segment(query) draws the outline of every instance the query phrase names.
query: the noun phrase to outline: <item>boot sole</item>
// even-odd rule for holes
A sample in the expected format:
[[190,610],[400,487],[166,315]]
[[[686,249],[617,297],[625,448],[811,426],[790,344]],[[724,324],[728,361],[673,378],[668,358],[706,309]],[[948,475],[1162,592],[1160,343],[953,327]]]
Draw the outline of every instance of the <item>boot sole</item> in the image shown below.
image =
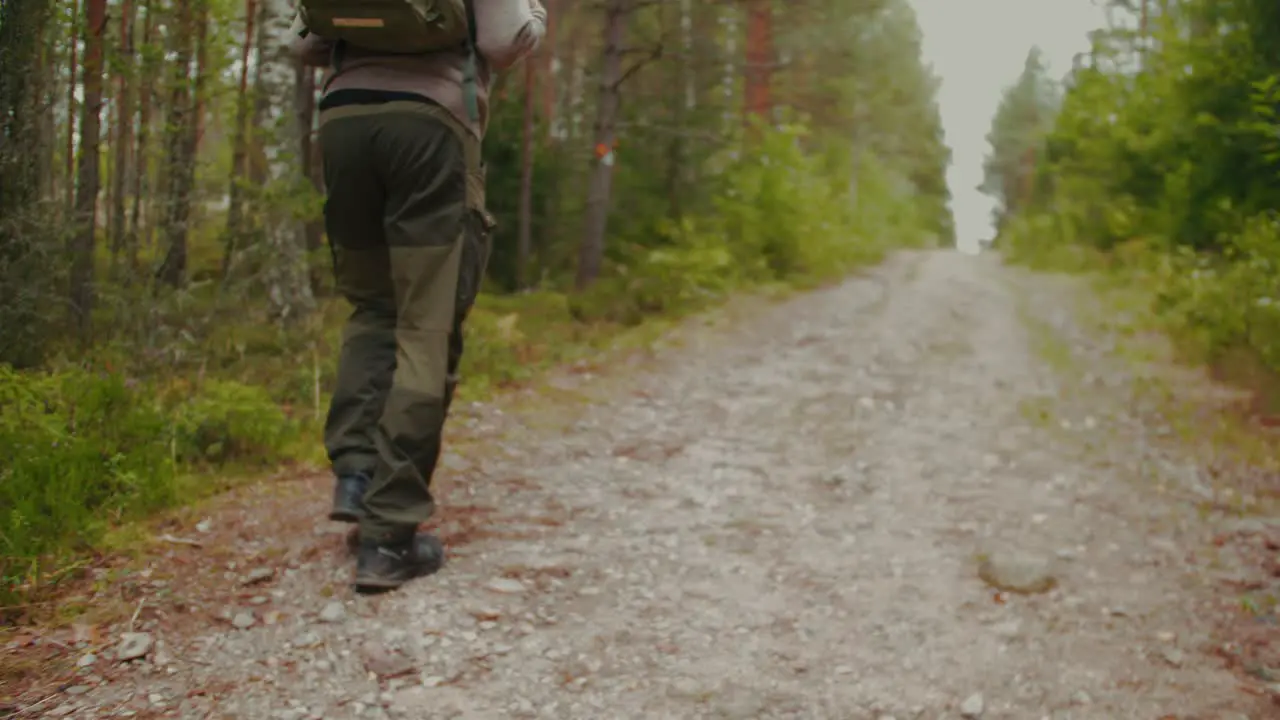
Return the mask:
[[411,581],[433,575],[441,571],[446,563],[446,550],[437,542],[437,546],[433,557],[424,558],[420,561],[405,568],[391,576],[370,574],[362,572],[358,568],[353,579],[353,588],[358,593],[376,593],[394,590]]
[[415,577],[403,580],[392,580],[369,578],[357,578],[353,583],[355,592],[364,594],[382,592],[397,589],[418,576],[413,576]]
[[415,567],[412,573],[406,577],[393,579],[367,576],[357,576],[353,583],[355,590],[362,593],[383,592],[396,589],[414,580],[430,576],[436,573],[441,569],[442,565],[433,563]]
[[333,509],[328,516],[329,520],[343,523],[354,524],[358,523],[362,518],[362,513],[349,509]]

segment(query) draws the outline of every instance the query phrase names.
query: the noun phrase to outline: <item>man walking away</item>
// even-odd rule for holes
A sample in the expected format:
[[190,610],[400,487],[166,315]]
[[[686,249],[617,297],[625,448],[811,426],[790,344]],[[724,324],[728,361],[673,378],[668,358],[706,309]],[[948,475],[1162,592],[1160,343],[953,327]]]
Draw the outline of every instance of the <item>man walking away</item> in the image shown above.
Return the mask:
[[458,381],[457,370],[463,350],[462,324],[478,293],[489,254],[493,222],[485,207],[481,143],[487,123],[491,71],[505,70],[536,48],[545,31],[546,13],[538,0],[301,0],[294,51],[306,65],[327,66],[320,106],[320,134],[326,191],[325,220],[338,290],[355,306],[344,332],[337,382],[325,428],[325,444],[337,480],[331,519],[360,524],[355,585],[360,592],[390,589],[440,568],[444,551],[438,539],[417,530],[435,509],[429,485],[440,454],[443,425]]

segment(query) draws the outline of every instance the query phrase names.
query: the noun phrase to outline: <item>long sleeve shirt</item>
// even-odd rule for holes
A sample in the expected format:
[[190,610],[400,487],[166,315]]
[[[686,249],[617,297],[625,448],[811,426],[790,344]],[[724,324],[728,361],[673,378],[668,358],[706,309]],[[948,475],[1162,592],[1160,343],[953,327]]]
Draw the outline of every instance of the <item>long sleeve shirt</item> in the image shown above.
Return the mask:
[[488,122],[488,95],[494,71],[505,70],[536,49],[545,33],[546,11],[538,0],[472,0],[474,5],[477,45],[481,57],[476,85],[479,119],[474,123],[465,108],[463,82],[466,50],[444,51],[419,55],[394,55],[375,53],[348,45],[343,48],[341,61],[337,68],[332,67],[333,42],[310,33],[294,40],[293,51],[305,64],[329,68],[324,77],[321,109],[345,97],[371,96],[402,97],[407,95],[423,97],[444,107],[461,123],[482,139]]

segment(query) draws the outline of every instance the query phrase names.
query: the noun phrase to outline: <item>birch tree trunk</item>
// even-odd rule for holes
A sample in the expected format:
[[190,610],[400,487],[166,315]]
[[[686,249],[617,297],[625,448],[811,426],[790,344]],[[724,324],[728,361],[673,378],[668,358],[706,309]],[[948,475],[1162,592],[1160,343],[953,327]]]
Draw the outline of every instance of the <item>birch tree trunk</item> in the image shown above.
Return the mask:
[[723,7],[720,21],[723,28],[724,64],[721,84],[724,101],[724,111],[723,118],[725,129],[728,130],[735,122],[738,115],[736,108],[736,88],[739,76],[737,55],[739,24],[738,9],[735,4],[726,3]]
[[65,184],[64,191],[68,210],[74,210],[75,176],[75,167],[76,150],[75,146],[76,118],[78,105],[76,95],[79,71],[79,29],[81,25],[81,0],[73,0],[72,8],[69,47],[70,56],[67,77],[65,153]]
[[290,49],[293,8],[290,0],[263,0],[262,35],[268,41],[261,55],[264,61],[258,91],[262,100],[263,122],[259,127],[269,127],[272,133],[264,139],[265,165],[273,201],[262,206],[264,253],[263,277],[274,316],[282,322],[294,322],[310,314],[315,306],[305,249],[307,241],[306,225],[295,213],[293,207],[296,203],[274,201],[277,194],[289,195],[300,192],[304,183],[311,181],[300,172],[297,154],[302,145],[296,116],[297,86],[299,78]]

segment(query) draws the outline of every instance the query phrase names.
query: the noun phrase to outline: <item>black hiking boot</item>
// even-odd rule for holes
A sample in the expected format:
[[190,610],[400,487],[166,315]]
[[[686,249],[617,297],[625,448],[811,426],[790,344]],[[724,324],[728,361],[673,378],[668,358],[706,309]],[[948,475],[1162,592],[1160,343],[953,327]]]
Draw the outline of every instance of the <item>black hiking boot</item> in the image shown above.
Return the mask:
[[444,561],[444,547],[440,540],[433,535],[419,532],[400,540],[393,540],[381,542],[361,540],[359,544],[354,584],[357,592],[368,593],[383,592],[397,588],[411,580],[433,574],[442,568]]
[[332,510],[329,515],[329,520],[348,523],[357,523],[364,515],[363,497],[370,481],[367,475],[360,474],[337,477],[335,485]]

